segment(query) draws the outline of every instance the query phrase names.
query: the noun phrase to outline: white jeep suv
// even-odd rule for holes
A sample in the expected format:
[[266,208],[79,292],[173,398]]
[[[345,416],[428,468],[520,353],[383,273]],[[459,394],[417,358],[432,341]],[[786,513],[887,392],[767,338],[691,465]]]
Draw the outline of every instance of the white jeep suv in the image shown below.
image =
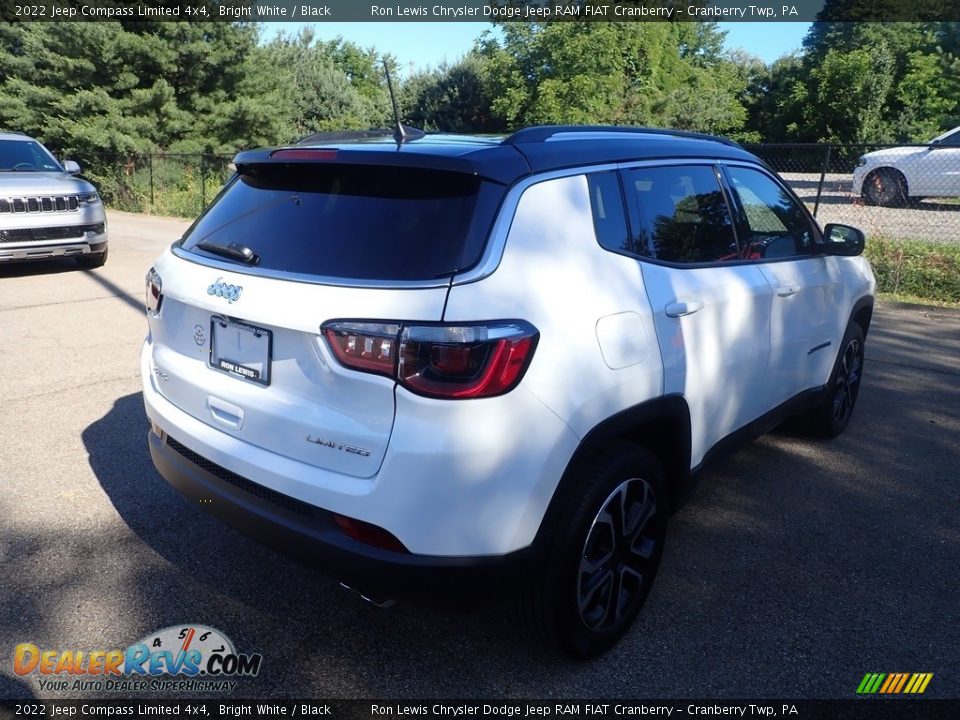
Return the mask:
[[107,234],[104,208],[96,189],[90,182],[78,177],[80,166],[68,160],[62,166],[46,148],[37,141],[20,133],[0,132],[0,262],[44,259],[74,255],[82,267],[93,268],[102,266],[107,258]]
[[243,531],[321,566],[368,597],[484,597],[513,594],[534,630],[568,653],[586,658],[607,650],[626,631],[649,591],[661,556],[668,517],[685,481],[733,441],[749,439],[798,414],[813,431],[831,437],[845,429],[857,398],[875,285],[859,229],[818,225],[782,181],[756,158],[729,141],[679,132],[630,128],[538,127],[498,139],[437,135],[406,142],[372,139],[243,152],[235,158],[236,175],[185,235],[160,257],[147,276],[148,334],[140,357],[151,452],[159,472],[185,495]]

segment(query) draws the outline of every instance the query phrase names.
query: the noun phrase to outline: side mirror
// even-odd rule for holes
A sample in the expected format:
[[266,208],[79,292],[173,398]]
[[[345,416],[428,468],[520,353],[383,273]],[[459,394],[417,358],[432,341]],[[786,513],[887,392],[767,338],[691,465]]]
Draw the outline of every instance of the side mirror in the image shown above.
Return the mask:
[[78,175],[81,171],[80,165],[76,162],[71,160],[67,160],[63,162],[63,165],[65,172],[71,175]]
[[862,230],[847,225],[830,223],[824,227],[824,236],[827,255],[846,256],[858,256],[863,252],[865,245],[865,236]]

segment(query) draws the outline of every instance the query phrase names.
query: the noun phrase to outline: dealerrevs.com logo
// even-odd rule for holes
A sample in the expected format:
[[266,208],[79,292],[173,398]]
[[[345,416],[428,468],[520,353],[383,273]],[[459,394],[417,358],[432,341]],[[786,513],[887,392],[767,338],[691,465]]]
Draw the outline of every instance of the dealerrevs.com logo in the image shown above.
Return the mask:
[[123,650],[42,649],[32,642],[16,644],[13,660],[14,673],[21,676],[36,675],[40,690],[129,692],[134,691],[231,691],[237,686],[237,678],[257,676],[262,660],[261,654],[239,654],[228,637],[214,628],[195,624],[169,627],[147,636]]

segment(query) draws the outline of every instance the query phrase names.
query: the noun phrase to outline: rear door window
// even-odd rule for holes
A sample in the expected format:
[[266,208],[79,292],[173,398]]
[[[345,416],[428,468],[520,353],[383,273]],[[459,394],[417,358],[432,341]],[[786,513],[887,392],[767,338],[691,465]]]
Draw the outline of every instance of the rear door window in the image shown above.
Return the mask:
[[181,240],[181,248],[222,262],[224,258],[195,246],[202,241],[219,245],[240,244],[258,256],[257,268],[330,278],[384,281],[413,281],[443,278],[478,262],[502,192],[502,187],[468,174],[415,168],[275,163],[252,166],[234,179]]
[[698,166],[674,166],[633,168],[625,171],[625,181],[628,203],[633,202],[631,211],[634,236],[631,245],[637,253],[668,262],[682,264],[698,264],[738,259],[736,240],[726,199],[713,166]]

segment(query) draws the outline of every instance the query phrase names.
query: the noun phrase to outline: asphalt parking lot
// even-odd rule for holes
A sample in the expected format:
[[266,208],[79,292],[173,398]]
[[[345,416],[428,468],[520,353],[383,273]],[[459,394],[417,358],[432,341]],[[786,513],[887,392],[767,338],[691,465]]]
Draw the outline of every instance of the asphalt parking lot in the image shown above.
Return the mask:
[[866,672],[933,672],[926,696],[960,698],[960,312],[883,306],[874,315],[860,400],[848,433],[831,443],[813,442],[784,433],[766,436],[705,472],[696,495],[674,516],[658,581],[634,629],[612,653],[591,663],[572,663],[528,642],[504,606],[465,614],[404,605],[381,611],[340,590],[336,582],[252,542],[185,501],[157,475],[148,454],[137,355],[144,335],[143,277],[153,258],[187,226],[182,221],[111,214],[111,259],[100,271],[79,271],[71,261],[0,269],[0,699],[111,696],[41,690],[35,676],[17,676],[11,662],[14,645],[29,641],[44,649],[120,649],[161,628],[195,622],[220,629],[242,650],[264,655],[260,674],[237,685],[234,697],[424,698],[429,697],[599,698],[604,697],[849,698]]

